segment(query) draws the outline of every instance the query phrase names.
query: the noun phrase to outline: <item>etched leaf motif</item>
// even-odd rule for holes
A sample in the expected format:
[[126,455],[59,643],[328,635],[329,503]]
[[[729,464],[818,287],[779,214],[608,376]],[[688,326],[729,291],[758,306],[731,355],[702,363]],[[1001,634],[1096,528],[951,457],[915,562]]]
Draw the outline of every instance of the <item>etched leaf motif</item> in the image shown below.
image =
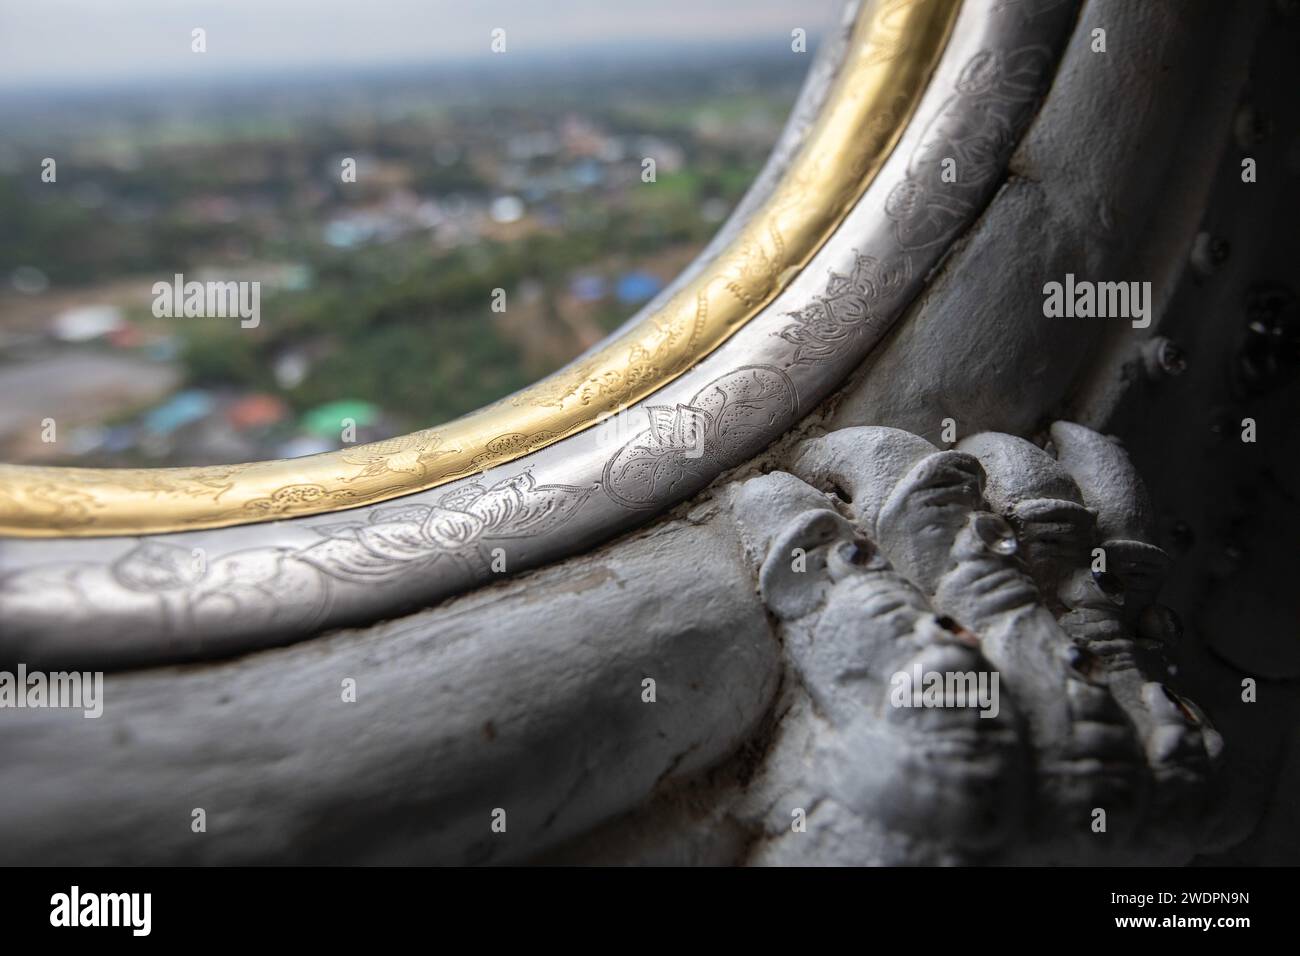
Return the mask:
[[589,496],[592,490],[565,485],[536,485],[532,473],[525,473],[498,483],[471,506],[472,513],[483,519],[485,525],[484,536],[499,538],[517,537],[535,533],[565,522]]
[[413,448],[388,456],[385,463],[388,470],[394,472],[414,474],[422,472],[423,468],[421,450]]
[[672,439],[673,447],[688,452],[701,452],[707,434],[713,423],[711,416],[701,409],[679,404],[676,409]]
[[849,274],[841,274],[831,271],[825,291],[821,297],[823,299],[856,292],[865,293],[864,282],[864,276],[876,266],[877,261],[874,257],[857,255],[853,272]]
[[638,498],[647,497],[653,493],[654,483],[660,458],[655,449],[642,445],[634,445],[609,462],[611,487],[635,489]]
[[1027,47],[1012,52],[1008,54],[1002,67],[1001,81],[998,92],[1003,98],[1015,103],[1032,100],[1042,92],[1044,72],[1050,59],[1051,53],[1041,47]]
[[457,511],[468,511],[474,503],[486,492],[486,488],[480,484],[475,483],[460,487],[455,491],[443,496],[439,500],[439,505],[446,508]]
[[[955,151],[962,167],[968,170],[973,179],[982,180],[989,170],[996,168],[1000,156],[1011,139],[1010,130],[992,129],[958,140],[951,144],[950,152]],[[952,205],[961,207],[959,211],[965,212],[968,204],[952,202]]]
[[426,520],[431,509],[429,505],[417,504],[404,505],[381,507],[374,509],[371,514],[370,523],[375,523],[397,521],[413,521],[420,523]]
[[479,493],[472,498],[459,503],[463,509],[481,519],[485,528],[491,530],[508,527],[523,510],[523,498],[533,487],[532,475],[526,472],[521,476],[503,480],[484,490],[479,486]]
[[[849,274],[831,273],[826,290],[803,309],[789,314],[796,321],[775,333],[796,347],[794,358],[795,364],[832,359],[841,354],[846,343],[878,326],[878,307],[903,289],[910,275],[910,261],[904,258],[881,262],[873,257],[856,255],[855,266]],[[895,208],[894,212],[905,218],[917,211],[906,203],[920,200],[922,196],[918,188],[898,198],[905,201],[903,208]]]
[[327,538],[355,539],[357,531],[365,527],[364,522],[341,522],[314,526],[312,530]]
[[673,418],[674,408],[667,406],[649,406],[645,409],[650,425],[649,437],[651,441],[647,447],[659,446],[668,448],[671,444],[671,437],[673,429]]
[[680,403],[676,407],[662,406],[651,406],[646,409],[650,422],[651,435],[654,443],[663,452],[676,450],[685,451],[698,449],[713,422],[707,411]]
[[843,294],[827,301],[827,307],[833,321],[838,324],[846,324],[860,321],[868,315],[869,308],[867,300],[863,295],[855,294]]
[[143,542],[116,562],[113,567],[114,576],[124,586],[132,590],[142,591],[176,589],[191,586],[204,576],[206,569],[204,562],[196,561],[191,549],[157,542]]
[[778,369],[765,366],[744,366],[714,380],[694,395],[689,404],[647,407],[650,427],[626,443],[605,465],[605,492],[619,504],[639,508],[659,497],[675,495],[681,490],[702,486],[716,471],[717,464],[731,462],[749,447],[754,431],[768,426],[782,416],[795,413],[798,398],[789,377]]
[[375,553],[359,541],[340,538],[330,538],[301,551],[296,556],[331,576],[345,579],[367,581],[387,574],[404,565],[390,557]]
[[458,550],[474,542],[482,533],[485,526],[483,520],[475,514],[438,507],[432,507],[423,528],[423,533],[427,539],[447,550]]
[[419,556],[428,550],[428,543],[424,537],[420,523],[414,520],[390,521],[369,525],[356,532],[356,538],[361,544],[374,553],[398,561],[407,560]]
[[887,296],[900,289],[904,286],[910,277],[910,259],[902,258],[879,264],[875,270],[876,279],[875,283],[880,296]]
[[443,440],[439,435],[426,430],[361,446],[343,456],[349,464],[364,466],[361,471],[345,480],[352,481],[376,477],[388,474],[402,474],[423,475],[431,462],[437,458],[456,453],[458,448],[442,448]]

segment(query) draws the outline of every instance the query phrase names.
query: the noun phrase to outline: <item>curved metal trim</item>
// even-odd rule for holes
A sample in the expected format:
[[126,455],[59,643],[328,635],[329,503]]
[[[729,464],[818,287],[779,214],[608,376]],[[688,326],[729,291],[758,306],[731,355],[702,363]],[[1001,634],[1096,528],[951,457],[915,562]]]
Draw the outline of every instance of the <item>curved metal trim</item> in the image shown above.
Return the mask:
[[832,234],[890,154],[927,85],[959,8],[958,0],[873,0],[861,12],[844,68],[799,153],[780,183],[735,238],[656,312],[585,357],[525,390],[438,428],[307,458],[194,468],[112,469],[0,466],[0,534],[47,537],[148,533],[228,526],[353,508],[433,488],[511,461],[596,425],[602,416],[625,408],[668,384],[717,349],[784,289]]
[[[112,667],[224,654],[298,640],[324,629],[390,617],[486,582],[578,552],[642,523],[758,453],[845,380],[902,313],[937,263],[981,211],[1003,176],[1011,152],[1049,83],[1077,8],[1072,1],[966,0],[947,49],[898,147],[835,234],[771,304],[713,354],[635,407],[514,464],[393,502],[330,515],[167,535],[88,539],[10,540],[0,544],[0,659]],[[948,181],[946,159],[956,160],[957,182]]]

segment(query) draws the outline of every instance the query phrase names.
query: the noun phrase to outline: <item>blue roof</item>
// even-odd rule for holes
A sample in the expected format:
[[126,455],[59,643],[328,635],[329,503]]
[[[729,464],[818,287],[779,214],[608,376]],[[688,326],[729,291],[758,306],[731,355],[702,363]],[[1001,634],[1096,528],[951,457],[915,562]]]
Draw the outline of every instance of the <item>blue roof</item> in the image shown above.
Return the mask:
[[656,276],[647,272],[635,271],[623,275],[618,281],[616,288],[616,294],[619,300],[624,303],[633,303],[647,300],[657,293],[663,286],[663,282]]
[[206,392],[199,390],[187,390],[176,394],[164,404],[151,410],[144,416],[143,423],[146,429],[156,434],[169,434],[177,429],[207,417],[215,405],[214,399]]

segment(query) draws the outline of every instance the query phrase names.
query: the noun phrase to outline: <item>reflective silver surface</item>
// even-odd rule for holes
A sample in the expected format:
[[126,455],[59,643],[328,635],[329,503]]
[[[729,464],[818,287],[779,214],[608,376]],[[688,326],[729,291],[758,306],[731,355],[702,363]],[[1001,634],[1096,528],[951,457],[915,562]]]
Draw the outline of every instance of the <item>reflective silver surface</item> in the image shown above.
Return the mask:
[[[295,641],[321,630],[393,616],[494,579],[586,549],[660,513],[771,443],[845,379],[902,313],[957,235],[976,217],[1001,178],[1011,151],[1051,78],[1077,5],[1055,0],[967,0],[929,89],[894,153],[840,229],[778,299],[715,353],[672,384],[599,426],[480,476],[372,507],[301,519],[191,533],[100,539],[6,540],[0,543],[0,660],[55,666],[119,667],[220,655]],[[775,158],[777,169],[807,126],[798,114]],[[824,67],[813,75],[814,90],[832,74]]]

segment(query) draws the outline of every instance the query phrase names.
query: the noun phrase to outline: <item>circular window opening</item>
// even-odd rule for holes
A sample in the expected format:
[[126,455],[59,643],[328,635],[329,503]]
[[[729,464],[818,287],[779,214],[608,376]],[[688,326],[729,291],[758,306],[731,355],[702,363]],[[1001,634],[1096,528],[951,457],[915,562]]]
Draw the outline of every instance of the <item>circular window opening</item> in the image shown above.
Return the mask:
[[648,5],[562,0],[546,4],[316,0],[178,8],[161,0],[108,8],[92,0],[53,0],[10,7],[0,37],[0,302],[0,462],[93,466],[210,465],[300,456],[388,437],[456,417],[532,383],[591,347],[659,292],[704,246],[750,184],[779,133],[819,40],[839,9],[838,0],[722,0],[707,5],[671,0]]

